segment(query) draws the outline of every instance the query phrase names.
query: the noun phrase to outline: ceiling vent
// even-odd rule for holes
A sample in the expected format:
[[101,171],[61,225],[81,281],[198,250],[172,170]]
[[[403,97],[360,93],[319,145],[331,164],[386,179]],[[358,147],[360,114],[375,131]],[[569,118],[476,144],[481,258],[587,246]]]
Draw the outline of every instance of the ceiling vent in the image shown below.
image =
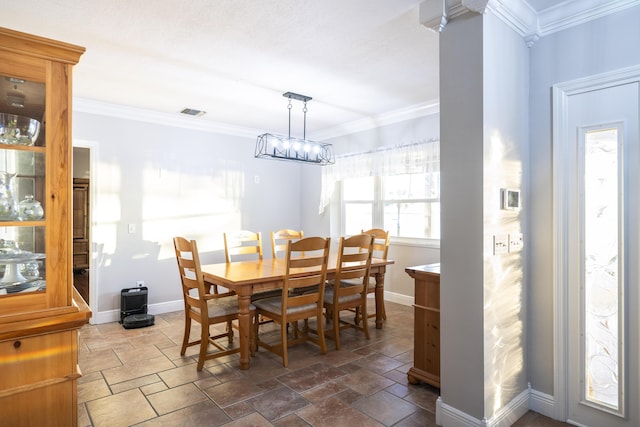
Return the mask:
[[200,110],[188,108],[185,108],[179,112],[182,114],[198,117],[202,116],[207,112]]

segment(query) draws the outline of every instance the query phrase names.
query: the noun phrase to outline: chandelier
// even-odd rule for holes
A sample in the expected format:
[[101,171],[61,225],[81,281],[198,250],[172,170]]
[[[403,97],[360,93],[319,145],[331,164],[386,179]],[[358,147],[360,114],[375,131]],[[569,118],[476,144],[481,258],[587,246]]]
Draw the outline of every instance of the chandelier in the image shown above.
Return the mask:
[[[289,128],[287,136],[267,133],[258,136],[256,144],[255,153],[255,158],[269,158],[279,160],[289,160],[322,165],[332,164],[335,163],[331,144],[322,143],[311,141],[306,139],[306,124],[307,102],[311,100],[311,97],[290,92],[287,92],[282,95],[288,98],[289,102],[287,107],[289,111]],[[291,137],[291,121],[292,99],[304,102],[303,110],[304,116],[303,139]]]

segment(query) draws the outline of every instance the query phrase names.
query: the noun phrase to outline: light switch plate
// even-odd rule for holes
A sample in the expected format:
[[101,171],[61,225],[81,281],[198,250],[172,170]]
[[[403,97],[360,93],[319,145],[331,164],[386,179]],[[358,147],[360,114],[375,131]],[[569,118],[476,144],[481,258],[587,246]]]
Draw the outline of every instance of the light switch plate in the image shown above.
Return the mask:
[[509,252],[516,252],[521,250],[523,246],[523,234],[521,233],[513,233],[509,234]]
[[508,253],[509,249],[509,234],[495,234],[493,240],[494,240],[493,244],[494,248],[494,255],[496,255]]

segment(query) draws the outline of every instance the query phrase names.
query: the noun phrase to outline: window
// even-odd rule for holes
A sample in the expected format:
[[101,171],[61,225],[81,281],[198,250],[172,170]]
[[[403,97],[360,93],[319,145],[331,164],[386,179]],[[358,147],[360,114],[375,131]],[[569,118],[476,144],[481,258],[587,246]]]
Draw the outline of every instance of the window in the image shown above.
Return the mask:
[[392,237],[427,239],[440,239],[440,203],[438,195],[428,191],[429,174],[404,174],[395,176],[355,178],[342,180],[342,220],[344,227],[344,234],[350,235],[359,233],[362,229],[381,228],[389,231]]
[[440,236],[440,200],[439,143],[437,141],[379,150],[374,152],[336,157],[336,165],[324,168],[321,212],[332,194],[327,190],[338,184],[341,196],[332,206],[340,208],[339,223],[340,233],[348,235],[359,233],[362,229],[381,228],[389,231],[391,236],[397,239],[407,238],[411,239],[438,240]]

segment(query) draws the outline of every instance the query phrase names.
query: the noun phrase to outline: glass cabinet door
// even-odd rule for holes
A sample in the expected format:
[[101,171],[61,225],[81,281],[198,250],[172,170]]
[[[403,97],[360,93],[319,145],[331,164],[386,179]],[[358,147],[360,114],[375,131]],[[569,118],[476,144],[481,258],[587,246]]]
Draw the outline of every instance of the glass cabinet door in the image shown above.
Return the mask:
[[46,161],[45,84],[10,75],[0,75],[0,298],[31,292],[46,292],[46,234],[45,222],[47,207],[45,202],[46,182]]

